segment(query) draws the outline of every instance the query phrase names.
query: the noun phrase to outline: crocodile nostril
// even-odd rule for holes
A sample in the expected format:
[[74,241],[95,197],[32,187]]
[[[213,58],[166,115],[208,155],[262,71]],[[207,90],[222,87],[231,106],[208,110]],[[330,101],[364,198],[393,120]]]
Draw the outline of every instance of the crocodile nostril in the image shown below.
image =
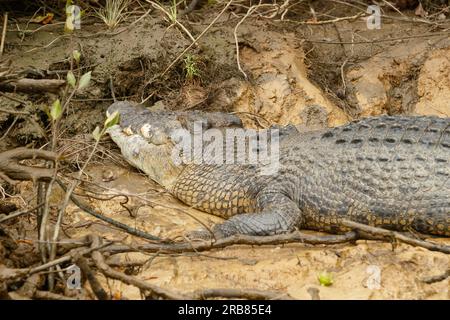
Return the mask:
[[160,145],[164,144],[168,142],[168,138],[166,134],[162,131],[160,129],[156,129],[152,132],[152,136],[150,138],[150,142],[155,145]]

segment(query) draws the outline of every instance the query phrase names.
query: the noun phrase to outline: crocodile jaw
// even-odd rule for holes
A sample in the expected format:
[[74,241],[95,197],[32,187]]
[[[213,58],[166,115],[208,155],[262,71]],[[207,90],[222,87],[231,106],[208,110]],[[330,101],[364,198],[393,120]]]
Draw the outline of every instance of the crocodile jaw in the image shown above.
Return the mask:
[[170,190],[172,186],[175,182],[182,170],[184,166],[175,164],[172,160],[172,155],[173,145],[170,143],[160,144],[158,145],[150,143],[143,137],[139,134],[127,134],[119,125],[115,125],[107,130],[107,131],[112,139],[119,147],[125,159],[133,166],[138,168],[148,175],[152,180]]

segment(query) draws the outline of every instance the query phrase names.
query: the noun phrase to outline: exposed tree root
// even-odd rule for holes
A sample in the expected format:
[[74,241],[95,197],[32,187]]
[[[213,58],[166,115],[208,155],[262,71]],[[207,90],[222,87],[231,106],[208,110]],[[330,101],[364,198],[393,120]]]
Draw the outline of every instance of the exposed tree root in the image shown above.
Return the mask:
[[20,164],[19,161],[29,159],[39,159],[43,160],[54,161],[57,159],[57,155],[52,152],[44,150],[23,148],[17,148],[0,153],[0,178],[9,183],[14,184],[14,180],[30,180],[34,181],[49,180],[54,176],[54,170],[46,168],[42,168],[32,167]]

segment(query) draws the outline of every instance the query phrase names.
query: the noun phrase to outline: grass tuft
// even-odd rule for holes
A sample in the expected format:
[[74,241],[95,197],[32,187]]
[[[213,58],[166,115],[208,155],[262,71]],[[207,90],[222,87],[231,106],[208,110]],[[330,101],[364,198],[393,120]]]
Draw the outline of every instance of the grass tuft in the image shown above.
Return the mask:
[[105,6],[95,11],[97,16],[111,29],[115,28],[121,21],[123,21],[126,16],[125,10],[130,3],[130,0],[106,0]]

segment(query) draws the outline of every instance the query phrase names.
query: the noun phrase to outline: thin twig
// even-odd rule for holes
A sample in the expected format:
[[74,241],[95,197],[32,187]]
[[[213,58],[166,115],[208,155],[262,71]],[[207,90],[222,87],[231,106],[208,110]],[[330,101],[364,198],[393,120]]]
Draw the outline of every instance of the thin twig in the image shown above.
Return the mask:
[[240,59],[239,54],[240,56],[239,49],[239,44],[237,35],[237,31],[239,27],[244,21],[258,6],[259,5],[255,5],[250,7],[245,15],[237,24],[234,29],[234,35],[236,50],[236,54],[237,64],[239,71],[243,74],[245,79],[247,80],[248,79],[247,75],[243,70],[240,63]]
[[0,138],[0,142],[1,141],[7,137],[9,133],[15,125],[17,122],[19,118],[20,117],[16,116],[11,124],[5,132]]
[[0,58],[1,58],[3,54],[5,41],[7,28],[8,14],[8,12],[5,12],[3,16],[3,27],[1,39],[0,46]]
[[28,209],[16,211],[6,216],[7,217],[0,218],[0,223],[2,223],[8,220],[19,217],[20,216],[25,214],[30,213],[40,208],[44,205],[44,203],[40,203],[40,204],[30,209]]
[[287,19],[281,20],[274,20],[276,21],[280,21],[294,23],[298,25],[318,25],[333,24],[338,22],[347,21],[353,21],[361,17],[363,17],[367,15],[365,12],[361,12],[357,14],[352,16],[346,17],[341,17],[333,19],[328,20],[316,21],[296,21]]
[[[188,36],[192,42],[196,43],[196,40],[185,26],[178,21],[178,19],[174,19],[174,24],[178,25]],[[153,1],[147,0],[145,1],[161,11],[170,19],[171,19],[171,14],[161,6]]]

